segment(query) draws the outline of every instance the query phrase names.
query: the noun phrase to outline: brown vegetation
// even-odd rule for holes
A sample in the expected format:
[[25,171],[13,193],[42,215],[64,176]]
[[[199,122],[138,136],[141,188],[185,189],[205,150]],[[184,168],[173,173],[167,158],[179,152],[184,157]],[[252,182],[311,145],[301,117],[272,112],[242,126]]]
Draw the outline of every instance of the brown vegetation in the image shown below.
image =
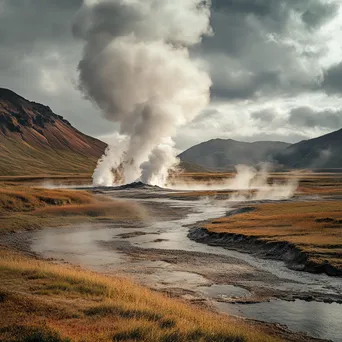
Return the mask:
[[316,202],[299,202],[283,203],[261,204],[255,206],[256,210],[254,211],[226,217],[215,220],[211,223],[205,226],[209,231],[219,233],[241,234],[248,237],[252,236],[266,242],[288,242],[293,244],[298,247],[307,254],[310,260],[318,264],[324,263],[326,261],[338,268],[342,270],[342,205],[341,201],[318,201]]
[[61,174],[53,175],[43,174],[15,176],[0,176],[0,183],[7,185],[30,185],[40,185],[45,183],[43,182],[47,182],[53,185],[63,185],[65,186],[71,184],[71,185],[86,184],[91,184],[92,179],[91,178],[91,173],[68,173],[66,174]]
[[107,197],[95,196],[85,191],[48,189],[34,188],[20,185],[16,186],[3,185],[0,191],[0,233],[19,230],[29,230],[38,229],[44,226],[54,227],[55,226],[61,226],[82,221],[85,222],[104,219],[104,218],[116,221],[143,220],[147,215],[143,208],[136,204],[125,201],[114,201]]
[[123,278],[109,277],[64,266],[54,265],[47,262],[30,259],[11,252],[0,251],[0,276],[2,280],[0,287],[1,312],[0,317],[0,340],[13,341],[39,341],[43,342],[90,341],[142,341],[185,342],[192,341],[213,342],[246,341],[263,342],[280,340],[269,336],[257,328],[228,317],[207,312],[139,286]]

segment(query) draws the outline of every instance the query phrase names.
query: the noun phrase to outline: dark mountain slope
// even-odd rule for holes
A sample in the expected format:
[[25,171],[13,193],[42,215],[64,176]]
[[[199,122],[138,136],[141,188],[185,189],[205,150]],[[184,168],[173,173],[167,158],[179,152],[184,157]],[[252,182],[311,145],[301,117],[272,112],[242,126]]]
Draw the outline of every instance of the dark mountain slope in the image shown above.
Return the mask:
[[309,168],[313,169],[322,168],[342,168],[342,128],[340,130],[312,139],[299,142],[290,146],[273,158],[280,164],[283,165],[287,168]]
[[230,139],[226,140],[220,139],[214,139],[194,146],[179,155],[180,159],[185,162],[193,163],[205,168],[212,170],[222,171],[232,169],[235,165],[239,164],[254,165],[258,163],[270,160],[271,156],[279,152],[289,146],[290,144],[283,142],[279,142],[263,141],[251,143],[235,141]]

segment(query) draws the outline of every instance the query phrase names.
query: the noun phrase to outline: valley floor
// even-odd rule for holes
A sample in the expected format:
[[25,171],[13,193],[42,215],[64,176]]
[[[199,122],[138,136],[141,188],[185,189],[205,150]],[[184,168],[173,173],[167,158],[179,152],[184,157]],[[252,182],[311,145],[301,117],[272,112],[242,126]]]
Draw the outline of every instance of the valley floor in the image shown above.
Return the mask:
[[[178,220],[191,215],[191,202],[187,207],[164,205],[169,200],[164,193],[157,194],[161,201],[150,202],[148,191],[136,192],[127,190],[115,194],[117,200],[112,200],[113,193],[91,195],[85,191],[33,189],[20,183],[14,185],[7,182],[0,190],[0,276],[2,280],[0,287],[0,340],[11,341],[74,341],[161,341],[165,342],[206,341],[312,341],[316,339],[300,334],[295,334],[280,326],[216,314],[208,302],[197,297],[193,289],[182,288],[181,278],[177,278],[180,285],[171,291],[160,272],[166,267],[174,275],[203,276],[207,285],[228,283],[241,285],[251,291],[250,301],[263,301],[273,296],[287,300],[314,295],[316,301],[340,300],[331,295],[309,290],[296,297],[295,292],[275,290],[287,284],[296,287],[296,281],[285,280],[265,271],[258,270],[235,258],[187,250],[190,245],[177,250],[185,240],[187,228],[173,242],[173,226],[167,227],[171,221],[178,228]],[[340,248],[340,230],[339,201],[331,201],[325,198],[326,205],[311,205],[306,202],[297,206],[290,204],[278,214],[276,204],[252,205],[258,209],[252,212],[206,222],[206,229],[233,229],[229,220],[235,220],[241,224],[237,229],[248,230],[248,234],[259,234],[258,238],[284,241],[288,239],[296,239],[301,244],[311,245],[316,244],[312,258],[319,261],[330,257],[338,268],[341,261]],[[101,237],[94,237],[97,246],[105,253],[120,252],[126,259],[109,273],[96,266],[97,272],[81,269],[73,257],[86,257],[86,251],[76,252],[82,241],[75,236],[91,238],[92,231],[101,233],[104,226],[109,233],[118,235],[107,241],[99,241]],[[41,239],[50,235],[55,243],[39,254],[33,250],[30,241]],[[57,253],[48,261],[50,251],[73,244],[76,250],[68,255],[61,249],[67,263],[56,262],[59,258]],[[171,199],[175,197],[188,201],[203,196],[196,192],[190,196],[178,192],[166,195]],[[285,231],[282,224],[269,230],[276,218],[289,220]],[[127,275],[159,291],[152,291],[127,279]],[[304,188],[311,193],[324,187],[316,183]],[[265,280],[269,281],[270,291],[256,284]],[[307,214],[314,223],[313,235],[307,234],[310,226]],[[153,247],[171,244],[174,248],[168,249]],[[51,228],[37,235],[36,231],[47,226]],[[228,194],[215,192],[215,196],[224,198]],[[59,231],[65,240],[61,240],[53,233]],[[263,218],[270,224],[266,228],[261,225]],[[325,239],[316,239],[320,232],[324,233]],[[145,279],[153,280],[160,286],[154,286]],[[151,233],[148,228],[152,224],[156,231]],[[306,222],[299,234],[297,227]],[[83,223],[88,223],[93,227],[89,230]],[[126,200],[133,195],[136,201]],[[108,259],[108,265],[112,266],[113,260]],[[70,224],[71,228],[58,228]],[[292,213],[295,207],[299,215]],[[88,248],[88,253],[96,253]]]

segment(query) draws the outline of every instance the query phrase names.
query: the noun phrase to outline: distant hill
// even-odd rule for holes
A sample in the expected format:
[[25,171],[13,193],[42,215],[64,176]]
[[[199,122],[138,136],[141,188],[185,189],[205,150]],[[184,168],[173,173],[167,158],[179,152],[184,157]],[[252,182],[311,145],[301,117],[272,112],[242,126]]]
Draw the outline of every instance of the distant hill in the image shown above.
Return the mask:
[[288,147],[284,150],[273,157],[280,164],[287,168],[299,168],[322,169],[342,168],[342,128],[340,130],[312,139],[299,142]]
[[184,161],[181,161],[178,167],[182,170],[186,172],[193,172],[191,173],[197,172],[201,172],[201,173],[205,172],[209,172],[210,170],[204,168],[196,164]]
[[27,175],[73,173],[87,173],[93,171],[97,161],[106,148],[106,144],[82,133],[76,129],[64,118],[52,112],[50,108],[41,104],[29,101],[10,90],[1,88],[0,90],[0,175]]
[[200,166],[206,169],[217,171],[223,171],[232,169],[235,165],[239,164],[254,165],[260,162],[271,161],[272,155],[277,154],[281,151],[290,146],[290,144],[283,142],[263,141],[251,143],[235,141],[230,139],[226,140],[222,139],[214,139],[209,141],[201,143],[192,147],[179,155],[180,159],[184,162],[192,163]]

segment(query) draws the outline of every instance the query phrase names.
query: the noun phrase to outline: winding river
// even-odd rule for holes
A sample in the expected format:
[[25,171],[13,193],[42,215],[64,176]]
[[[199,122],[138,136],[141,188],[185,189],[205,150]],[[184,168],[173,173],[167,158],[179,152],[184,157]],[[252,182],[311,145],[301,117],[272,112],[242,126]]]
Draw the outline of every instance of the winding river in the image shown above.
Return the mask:
[[85,268],[109,274],[124,274],[149,287],[175,294],[189,300],[208,302],[222,312],[257,320],[283,324],[293,331],[306,333],[311,336],[338,342],[342,341],[342,305],[336,302],[342,301],[342,279],[328,276],[294,271],[287,268],[283,262],[258,258],[249,254],[197,243],[187,237],[189,226],[201,221],[223,216],[233,207],[234,203],[204,199],[198,200],[183,200],[170,195],[166,192],[151,190],[147,194],[144,189],[133,189],[119,192],[111,190],[103,191],[107,196],[118,197],[136,201],[149,208],[168,214],[167,218],[159,219],[157,214],[155,220],[143,225],[134,223],[118,224],[107,222],[94,225],[85,224],[59,229],[46,229],[18,237],[27,241],[32,251],[45,258],[52,258],[81,266]]

